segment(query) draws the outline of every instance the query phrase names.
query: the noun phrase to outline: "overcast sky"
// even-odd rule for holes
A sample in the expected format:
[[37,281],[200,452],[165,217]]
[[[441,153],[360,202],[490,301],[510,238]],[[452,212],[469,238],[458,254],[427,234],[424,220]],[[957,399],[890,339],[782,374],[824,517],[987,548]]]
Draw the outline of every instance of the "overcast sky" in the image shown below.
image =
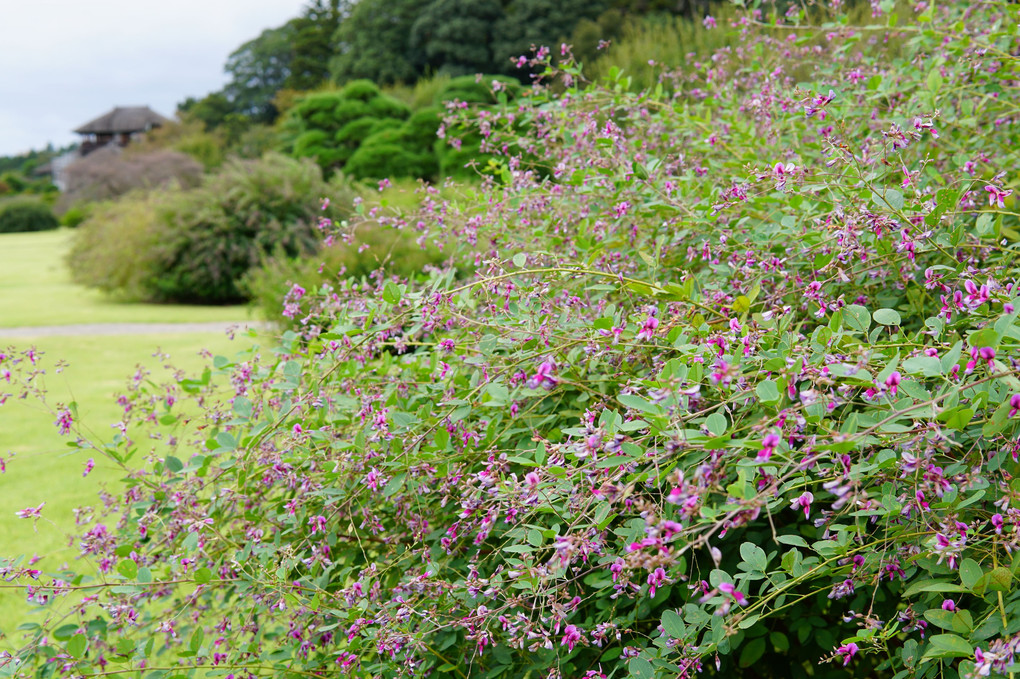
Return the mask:
[[174,115],[176,104],[190,96],[199,97],[226,84],[223,66],[230,53],[265,29],[278,26],[299,14],[305,0],[37,0],[0,0],[0,156],[44,148],[49,141],[58,147],[77,140],[71,130],[117,106],[147,105],[167,117]]

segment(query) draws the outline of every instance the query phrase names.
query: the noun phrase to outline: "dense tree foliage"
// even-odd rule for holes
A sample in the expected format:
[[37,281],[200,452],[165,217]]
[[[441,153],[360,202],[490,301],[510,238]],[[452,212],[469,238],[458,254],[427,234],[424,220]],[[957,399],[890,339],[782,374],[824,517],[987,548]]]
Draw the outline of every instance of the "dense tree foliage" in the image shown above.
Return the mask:
[[456,76],[479,73],[491,73],[501,69],[495,64],[491,47],[497,22],[504,13],[500,0],[433,0],[421,11],[411,28],[410,45],[424,55],[425,72]]
[[353,8],[349,16],[342,21],[334,37],[335,56],[330,64],[333,80],[340,83],[356,79],[368,79],[381,84],[391,84],[397,82],[412,82],[422,75],[424,63],[422,53],[412,47],[409,39],[412,27],[417,18],[428,6],[432,0],[360,0]]

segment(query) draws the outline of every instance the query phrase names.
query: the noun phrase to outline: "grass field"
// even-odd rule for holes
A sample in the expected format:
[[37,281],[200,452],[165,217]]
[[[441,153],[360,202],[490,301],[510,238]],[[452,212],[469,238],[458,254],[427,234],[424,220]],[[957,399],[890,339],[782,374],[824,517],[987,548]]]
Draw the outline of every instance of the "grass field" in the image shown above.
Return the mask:
[[[121,475],[113,464],[96,457],[94,470],[86,477],[82,476],[88,455],[67,446],[68,438],[59,436],[52,412],[35,402],[12,399],[0,408],[0,452],[7,469],[0,477],[0,559],[21,554],[41,556],[40,568],[54,568],[74,558],[74,508],[97,503],[99,489],[105,486],[115,487]],[[139,364],[148,369],[156,382],[169,377],[162,360],[153,356],[157,351],[170,356],[169,362],[191,374],[199,373],[207,361],[198,354],[202,349],[229,357],[251,346],[252,339],[241,335],[233,342],[221,333],[182,333],[162,335],[147,334],[102,336],[44,337],[0,341],[0,349],[34,347],[44,353],[40,363],[47,368],[46,384],[51,404],[77,402],[80,421],[88,428],[91,437],[102,440],[113,436],[111,425],[121,419],[116,399]],[[193,322],[249,319],[246,307],[195,307],[127,304],[113,302],[71,283],[62,265],[70,231],[29,234],[0,235],[0,251],[6,258],[0,270],[0,327],[129,322]],[[8,648],[18,640],[11,637],[18,624],[30,620],[28,607],[20,593],[0,589],[0,648]],[[45,502],[42,521],[16,519],[16,511]],[[55,367],[58,360],[66,361],[67,367],[58,372]]]
[[63,262],[74,234],[70,229],[49,232],[20,234],[0,234],[0,253],[3,263],[0,267],[0,327],[13,327],[91,323],[136,322],[188,322],[249,320],[251,316],[249,308],[242,306],[198,307],[193,306],[120,303],[105,296],[100,292],[73,285]]

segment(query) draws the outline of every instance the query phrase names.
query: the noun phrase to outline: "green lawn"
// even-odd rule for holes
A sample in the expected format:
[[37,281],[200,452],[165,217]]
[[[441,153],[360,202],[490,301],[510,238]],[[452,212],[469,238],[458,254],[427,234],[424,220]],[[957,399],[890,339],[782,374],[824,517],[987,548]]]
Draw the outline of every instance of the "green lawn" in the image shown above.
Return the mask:
[[0,234],[0,256],[4,257],[0,271],[0,327],[13,327],[91,323],[134,322],[192,322],[249,320],[253,316],[245,306],[201,307],[177,305],[137,304],[121,303],[110,299],[101,292],[84,288],[71,282],[64,262],[74,231],[63,229],[58,231],[21,234]]
[[[58,435],[53,414],[38,403],[14,398],[0,408],[0,452],[7,469],[0,477],[0,559],[21,554],[41,556],[40,567],[48,570],[76,558],[74,508],[98,503],[98,491],[105,486],[114,490],[121,475],[113,464],[95,456],[95,468],[87,478],[82,476],[89,455],[68,447],[68,438]],[[205,348],[215,355],[232,356],[250,347],[253,341],[242,333],[232,342],[221,332],[97,336],[45,337],[0,341],[0,349],[35,347],[44,353],[40,363],[48,370],[45,378],[51,404],[77,402],[80,421],[88,428],[91,437],[102,441],[114,435],[111,426],[121,418],[116,399],[139,364],[147,368],[156,382],[170,378],[162,360],[152,356],[158,350],[170,356],[169,362],[190,374],[198,374],[207,362],[198,353]],[[0,327],[127,322],[189,322],[246,320],[251,317],[245,307],[199,307],[116,303],[70,282],[62,261],[73,232],[66,231],[0,235],[0,251],[5,257],[0,272]],[[16,626],[30,619],[28,606],[19,592],[0,589],[0,649],[17,645]],[[16,519],[16,511],[45,502],[42,521]],[[67,368],[56,371],[57,360],[67,361]]]

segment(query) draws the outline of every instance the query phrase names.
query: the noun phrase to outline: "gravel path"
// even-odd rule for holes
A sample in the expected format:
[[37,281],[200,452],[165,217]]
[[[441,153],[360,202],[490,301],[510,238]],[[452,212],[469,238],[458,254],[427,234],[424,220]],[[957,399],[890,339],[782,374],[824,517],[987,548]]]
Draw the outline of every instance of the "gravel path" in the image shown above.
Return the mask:
[[164,334],[211,332],[224,332],[232,328],[240,332],[251,328],[262,330],[271,327],[269,323],[253,321],[227,321],[221,322],[187,323],[117,323],[62,325],[58,326],[35,326],[11,328],[0,328],[0,338],[15,338],[61,336],[107,335]]

